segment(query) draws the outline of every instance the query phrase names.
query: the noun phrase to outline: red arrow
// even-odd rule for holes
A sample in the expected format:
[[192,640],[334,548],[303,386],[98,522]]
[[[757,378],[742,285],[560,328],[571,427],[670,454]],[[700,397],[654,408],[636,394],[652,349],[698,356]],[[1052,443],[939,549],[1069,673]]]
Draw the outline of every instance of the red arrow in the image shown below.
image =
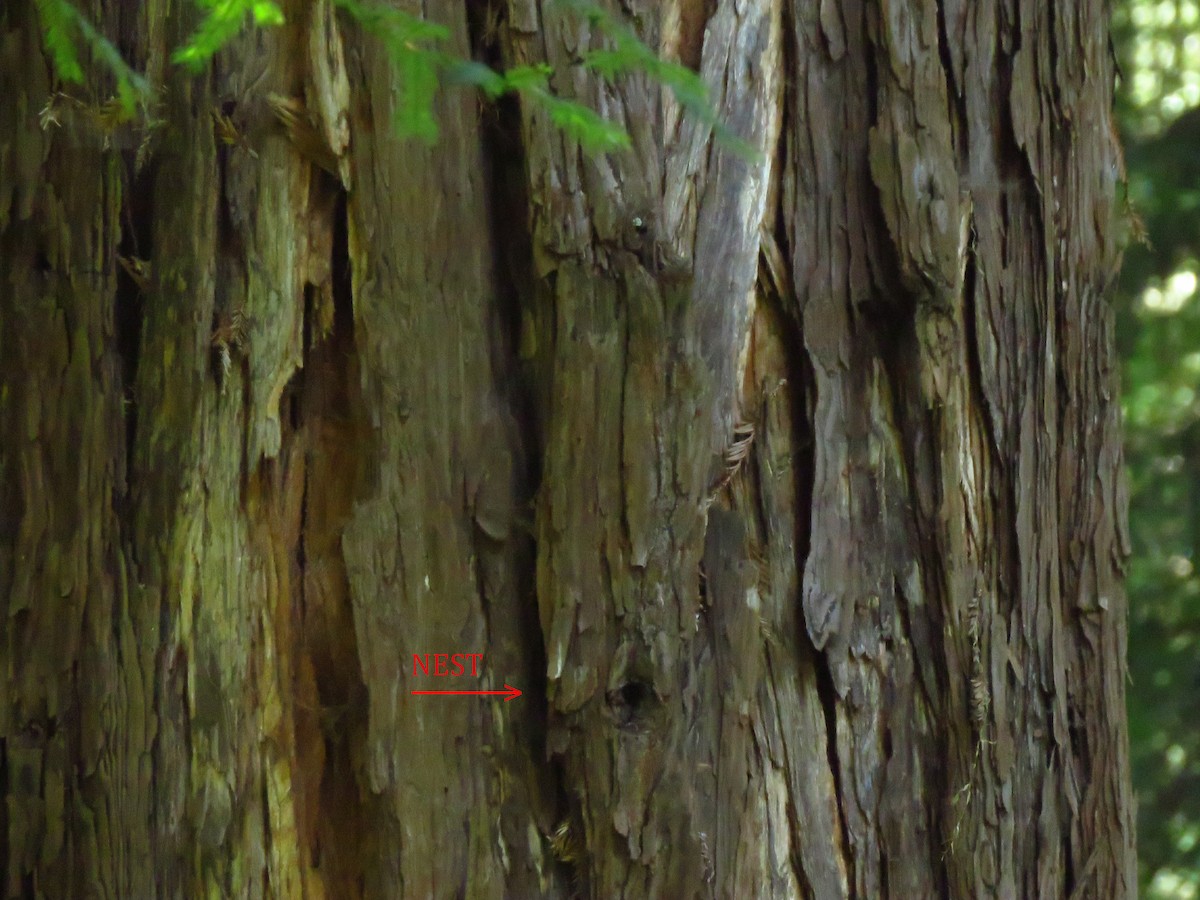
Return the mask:
[[505,696],[506,703],[522,695],[522,691],[505,683],[505,690],[413,690],[410,694],[419,695],[498,695]]

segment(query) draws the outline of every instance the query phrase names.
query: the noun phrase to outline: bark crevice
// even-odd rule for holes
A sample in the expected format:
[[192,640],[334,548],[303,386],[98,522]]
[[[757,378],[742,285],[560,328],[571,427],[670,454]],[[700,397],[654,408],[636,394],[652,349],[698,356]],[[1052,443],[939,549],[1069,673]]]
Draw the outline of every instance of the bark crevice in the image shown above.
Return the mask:
[[122,412],[124,416],[123,484],[117,501],[121,510],[127,513],[134,488],[133,449],[136,445],[138,410],[135,401],[135,388],[141,348],[144,304],[147,292],[152,291],[154,274],[148,261],[154,258],[153,231],[154,211],[153,166],[137,171],[128,166],[122,199],[122,224],[117,244],[118,264],[114,266],[116,281],[113,300],[114,344],[120,364]]
[[[844,855],[843,864],[846,871],[851,873],[855,871],[854,853],[855,843],[851,840],[850,826],[844,805],[855,801],[848,794],[848,790],[838,750],[838,709],[845,698],[840,698],[834,682],[833,674],[825,652],[814,650],[813,654],[817,691],[825,721],[825,751],[834,788],[838,827],[840,831],[839,851]],[[848,880],[848,897],[853,900],[857,897],[856,879],[852,876]],[[807,632],[803,639],[808,640]]]

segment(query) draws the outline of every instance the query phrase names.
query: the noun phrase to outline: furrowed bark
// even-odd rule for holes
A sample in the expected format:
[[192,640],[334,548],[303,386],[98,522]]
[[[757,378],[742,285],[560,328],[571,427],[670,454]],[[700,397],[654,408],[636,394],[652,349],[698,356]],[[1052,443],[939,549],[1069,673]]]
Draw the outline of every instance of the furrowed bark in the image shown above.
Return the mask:
[[[0,704],[0,850],[6,897],[699,897],[1134,896],[1133,825],[1123,707],[1126,527],[1110,311],[1102,294],[1119,252],[1108,229],[1122,164],[1110,127],[1112,74],[1102,5],[896,0],[890,3],[680,0],[607,4],[656,51],[701,73],[720,119],[758,155],[735,153],[644,72],[605,82],[577,62],[605,38],[566,5],[425,3],[420,12],[450,29],[449,52],[509,64],[551,62],[555,86],[629,129],[630,152],[588,157],[530,102],[484,105],[464,90],[438,94],[436,146],[396,137],[392,96],[403,83],[382,45],[325,1],[285,4],[286,27],[241,36],[198,78],[167,62],[196,24],[188,5],[95,3],[85,10],[164,91],[151,119],[105,121],[103,81],[58,100],[31,2],[0,11],[0,191],[0,593],[4,623]],[[520,687],[521,699],[414,697],[413,653],[483,652],[481,688]]]

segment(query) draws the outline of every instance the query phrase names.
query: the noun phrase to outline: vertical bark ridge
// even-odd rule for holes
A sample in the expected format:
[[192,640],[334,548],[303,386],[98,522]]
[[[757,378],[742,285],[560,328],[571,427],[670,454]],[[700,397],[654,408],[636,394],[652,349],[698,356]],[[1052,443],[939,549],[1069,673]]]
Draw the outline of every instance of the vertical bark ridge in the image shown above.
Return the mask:
[[[448,93],[438,100],[439,145],[433,148],[399,141],[393,131],[389,99],[397,74],[371,36],[356,33],[349,54],[355,143],[350,147],[354,184],[349,206],[355,321],[362,361],[362,390],[381,449],[378,479],[369,496],[356,504],[343,536],[361,661],[369,695],[368,734],[360,777],[368,802],[373,855],[366,872],[366,893],[395,895],[395,881],[403,873],[402,897],[461,891],[472,897],[563,891],[547,839],[554,829],[553,778],[524,739],[536,704],[458,703],[411,697],[397,687],[407,683],[412,653],[475,648],[486,651],[481,687],[500,687],[526,667],[527,578],[520,574],[519,498],[526,464],[514,415],[509,363],[494,356],[504,344],[492,335],[501,291],[494,262],[496,236],[488,232],[490,193],[479,107],[471,94]],[[451,50],[469,54],[468,21],[461,4],[444,3],[429,14],[451,28]]]

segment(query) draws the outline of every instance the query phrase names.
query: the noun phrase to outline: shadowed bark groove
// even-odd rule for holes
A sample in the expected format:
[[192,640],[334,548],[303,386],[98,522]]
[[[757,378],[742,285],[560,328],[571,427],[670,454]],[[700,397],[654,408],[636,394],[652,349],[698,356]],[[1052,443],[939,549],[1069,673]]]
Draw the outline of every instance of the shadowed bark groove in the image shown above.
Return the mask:
[[[538,108],[511,98],[493,107],[461,89],[438,94],[436,146],[398,139],[392,126],[398,75],[380,43],[324,1],[285,3],[287,27],[240,36],[196,79],[166,62],[196,25],[190,4],[79,4],[163,89],[159,127],[96,125],[103,82],[43,129],[38,114],[55,88],[29,1],[0,9],[0,234],[0,621],[0,851],[5,897],[723,897],[1134,896],[1133,831],[1123,707],[1126,532],[1110,314],[1102,294],[1118,252],[1108,227],[1122,163],[1110,129],[1111,69],[1102,3],[822,0],[604,0],[659,53],[700,73],[722,121],[761,155],[739,157],[642,72],[604,82],[577,62],[604,37],[564,6],[539,0],[427,1],[422,13],[449,28],[447,51],[497,65],[552,63],[555,87],[630,129],[630,152],[587,157]],[[483,653],[477,688],[520,687],[521,699],[416,697],[412,655]]]

